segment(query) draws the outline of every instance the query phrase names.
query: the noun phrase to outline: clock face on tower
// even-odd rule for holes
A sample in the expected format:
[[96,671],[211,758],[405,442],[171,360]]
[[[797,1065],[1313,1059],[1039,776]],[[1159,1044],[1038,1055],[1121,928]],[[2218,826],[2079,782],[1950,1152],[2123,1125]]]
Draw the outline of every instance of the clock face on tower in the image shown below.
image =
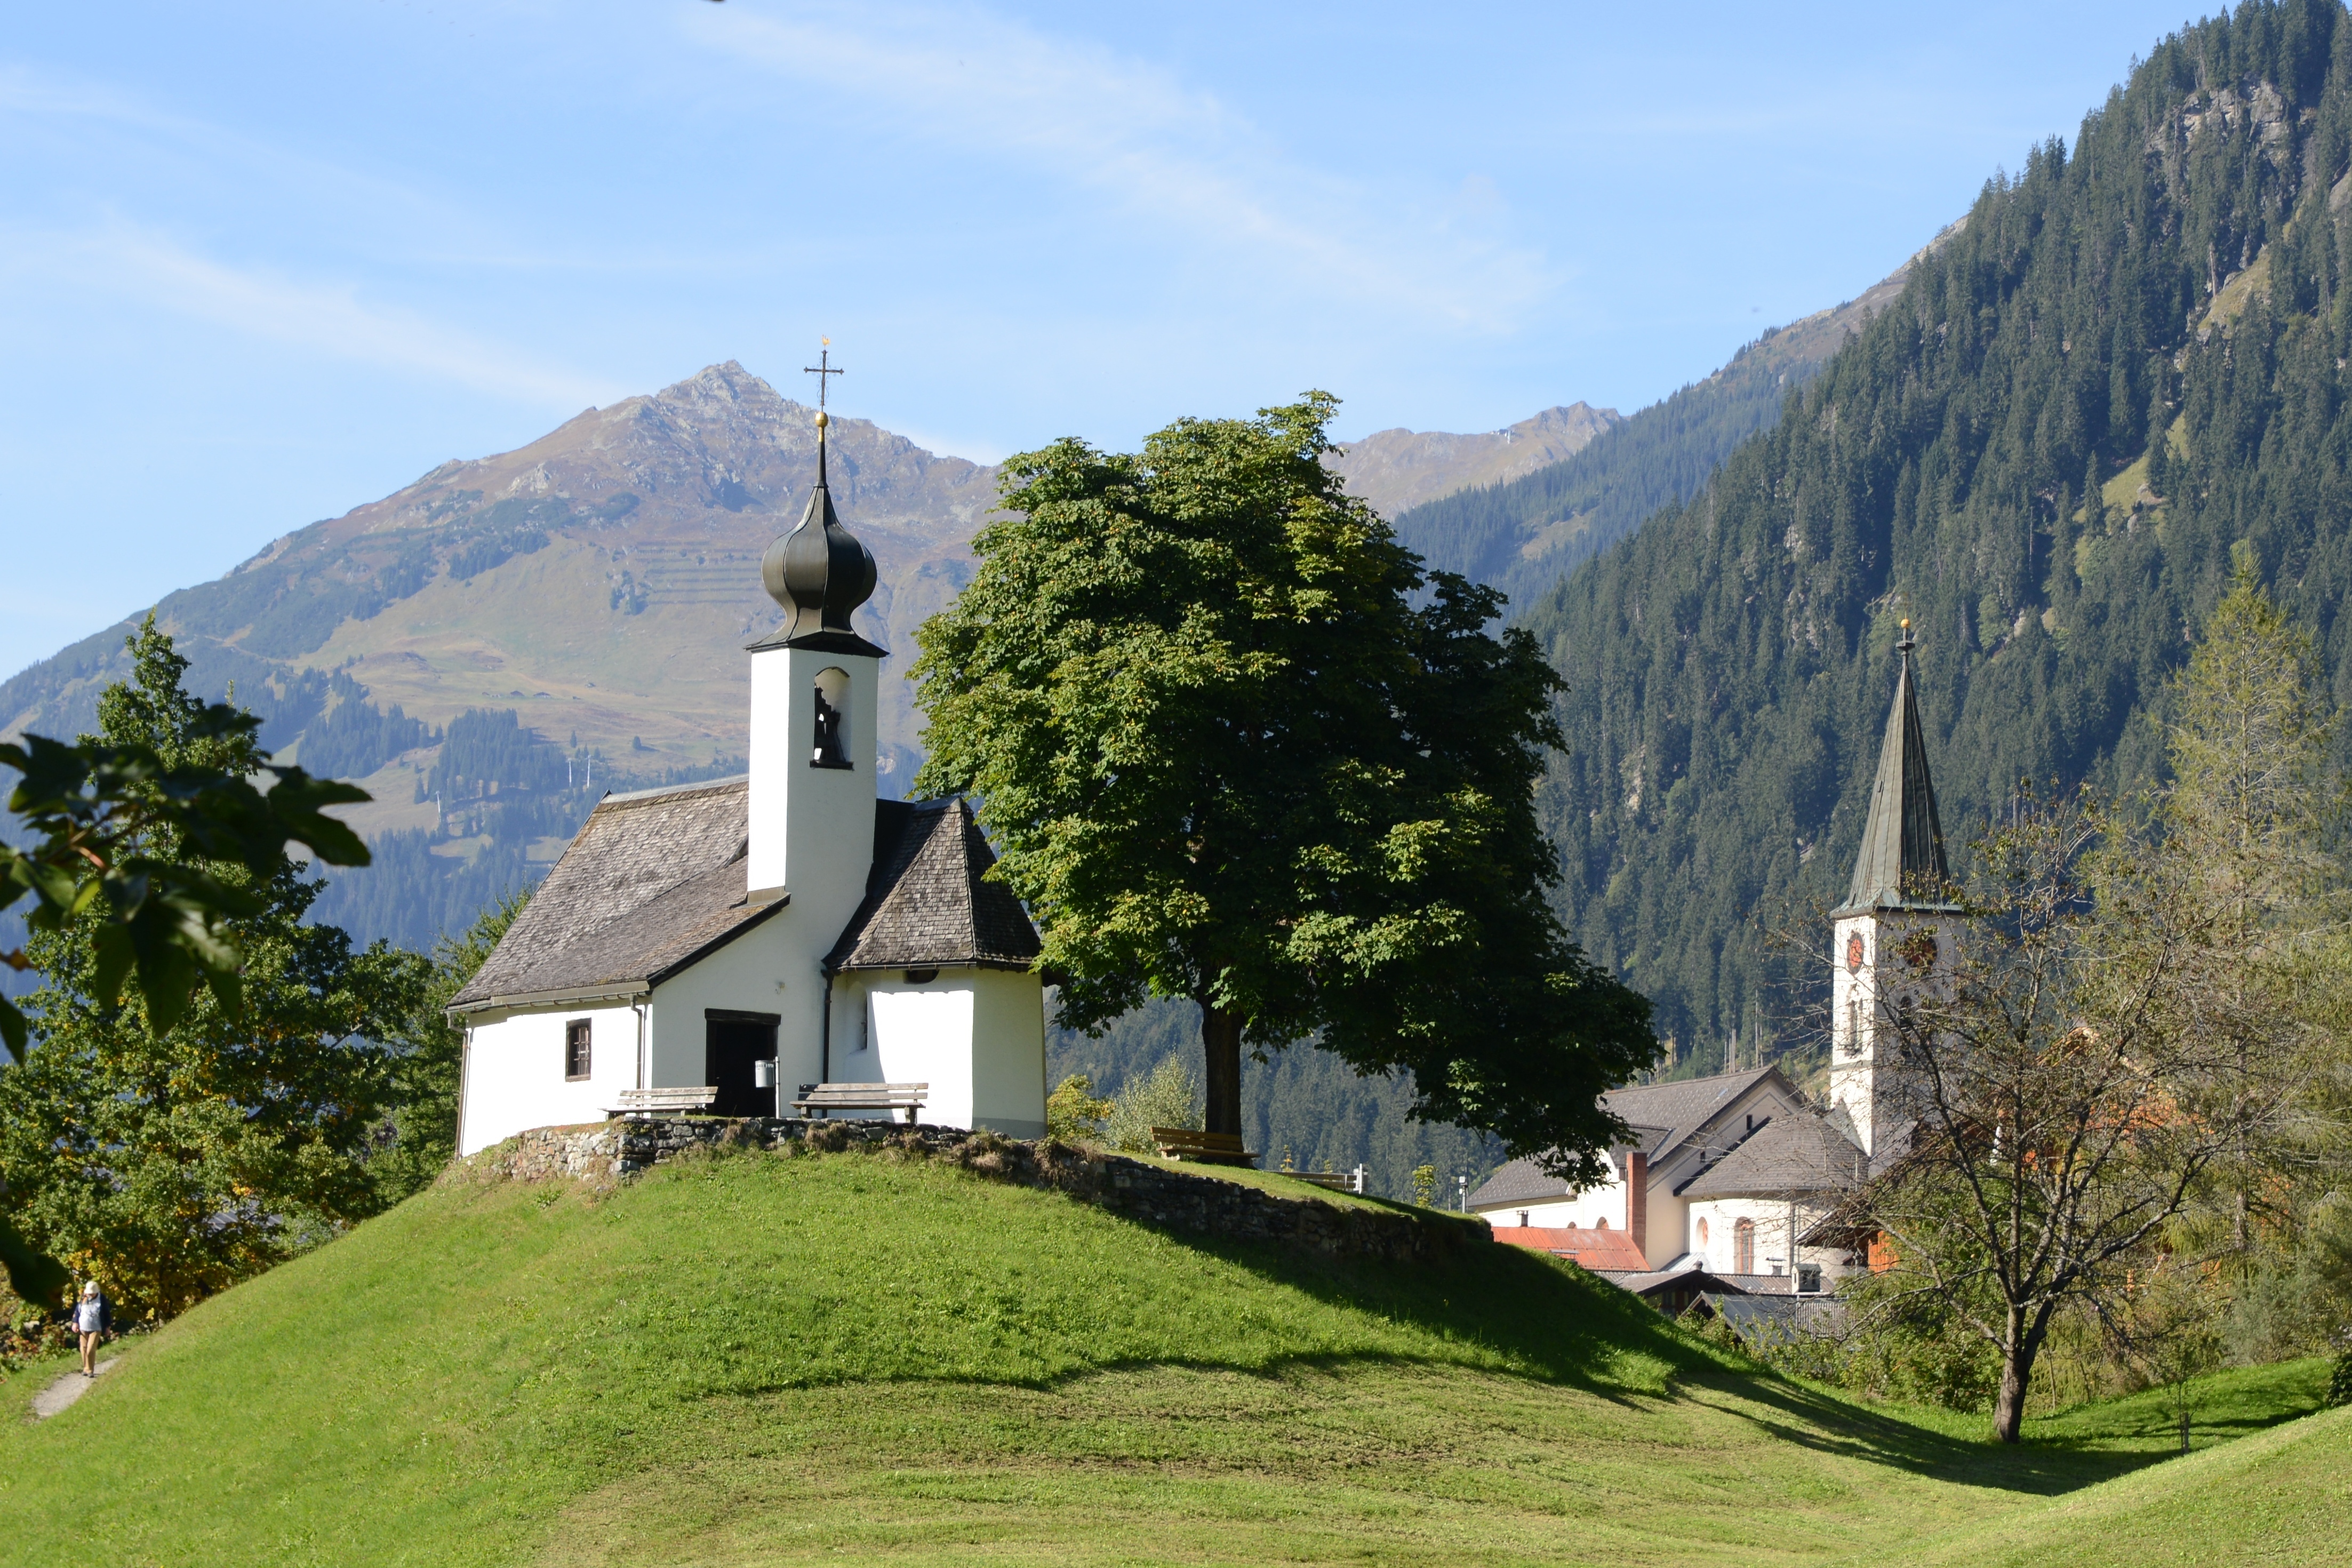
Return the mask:
[[1864,939],[1860,932],[1850,933],[1846,948],[1845,961],[1850,973],[1857,973],[1864,962],[1865,949]]

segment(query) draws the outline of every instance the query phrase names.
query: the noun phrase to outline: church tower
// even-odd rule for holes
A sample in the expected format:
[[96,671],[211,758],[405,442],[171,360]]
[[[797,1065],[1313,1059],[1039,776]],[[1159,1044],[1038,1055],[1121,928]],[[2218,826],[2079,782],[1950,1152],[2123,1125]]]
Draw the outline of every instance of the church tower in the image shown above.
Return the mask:
[[1863,1150],[1876,1156],[1901,1129],[1885,1013],[1949,958],[1958,931],[1959,909],[1950,899],[1950,879],[1916,695],[1911,654],[1914,646],[1906,618],[1897,649],[1901,662],[1859,854],[1847,899],[1833,913],[1832,1058],[1829,1087],[1832,1116],[1843,1120]]
[[[874,847],[878,677],[887,652],[853,630],[852,613],[870,597],[878,580],[873,554],[841,523],[829,493],[826,465],[827,415],[821,391],[816,480],[799,524],[772,542],[762,561],[762,584],[786,613],[780,628],[751,645],[747,892],[754,903],[791,894],[794,923],[831,938],[848,921],[864,895]],[[821,388],[833,371],[828,361],[819,373]]]

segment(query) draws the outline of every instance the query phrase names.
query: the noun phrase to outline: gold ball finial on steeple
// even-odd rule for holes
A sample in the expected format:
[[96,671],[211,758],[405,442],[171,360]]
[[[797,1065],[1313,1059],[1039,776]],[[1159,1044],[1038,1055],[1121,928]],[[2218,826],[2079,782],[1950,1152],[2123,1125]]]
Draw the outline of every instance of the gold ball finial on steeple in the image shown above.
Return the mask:
[[814,422],[816,427],[822,431],[829,426],[829,416],[825,411],[821,409],[815,416]]
[[1910,621],[1908,617],[1905,617],[1900,620],[1900,626],[1903,630],[1907,632],[1910,626]]

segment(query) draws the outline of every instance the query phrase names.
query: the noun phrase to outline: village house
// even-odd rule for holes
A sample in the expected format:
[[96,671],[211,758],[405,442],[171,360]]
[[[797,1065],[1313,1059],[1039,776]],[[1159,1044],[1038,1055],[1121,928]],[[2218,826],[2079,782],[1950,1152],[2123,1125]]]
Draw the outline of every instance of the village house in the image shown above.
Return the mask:
[[881,649],[852,628],[852,614],[875,590],[875,561],[836,515],[825,476],[824,414],[819,413],[818,478],[799,525],[772,543],[761,564],[763,584],[785,613],[780,627],[751,645],[750,773],[734,778],[604,797],[481,969],[449,1005],[464,1030],[458,1146],[467,1155],[530,1128],[589,1121],[646,1104],[735,1116],[775,1116],[803,1086],[920,1085],[922,1120],[1027,1137],[1045,1131],[1044,1004],[1036,931],[1010,891],[983,879],[994,858],[965,802],[877,800],[876,719]]
[[1705,1285],[1760,1293],[1820,1292],[1870,1264],[1852,1237],[1823,1224],[1854,1189],[1902,1151],[1906,1131],[1885,1023],[1901,988],[1930,984],[1956,941],[1958,922],[1916,695],[1906,621],[1898,677],[1849,897],[1832,915],[1831,1056],[1826,1105],[1816,1106],[1776,1065],[1617,1089],[1603,1099],[1634,1137],[1607,1152],[1609,1181],[1578,1190],[1529,1159],[1509,1161],[1468,1197],[1468,1207],[1493,1225],[1497,1239],[1564,1256],[1664,1305],[1685,1304]]

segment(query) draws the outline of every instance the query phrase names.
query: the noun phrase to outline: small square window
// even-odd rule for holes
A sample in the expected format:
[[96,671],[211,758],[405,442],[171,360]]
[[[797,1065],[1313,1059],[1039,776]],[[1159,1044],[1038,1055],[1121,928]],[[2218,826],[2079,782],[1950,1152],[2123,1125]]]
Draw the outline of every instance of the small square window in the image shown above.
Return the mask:
[[592,1022],[586,1018],[568,1021],[565,1026],[564,1070],[567,1082],[587,1079],[591,1075],[591,1046]]

